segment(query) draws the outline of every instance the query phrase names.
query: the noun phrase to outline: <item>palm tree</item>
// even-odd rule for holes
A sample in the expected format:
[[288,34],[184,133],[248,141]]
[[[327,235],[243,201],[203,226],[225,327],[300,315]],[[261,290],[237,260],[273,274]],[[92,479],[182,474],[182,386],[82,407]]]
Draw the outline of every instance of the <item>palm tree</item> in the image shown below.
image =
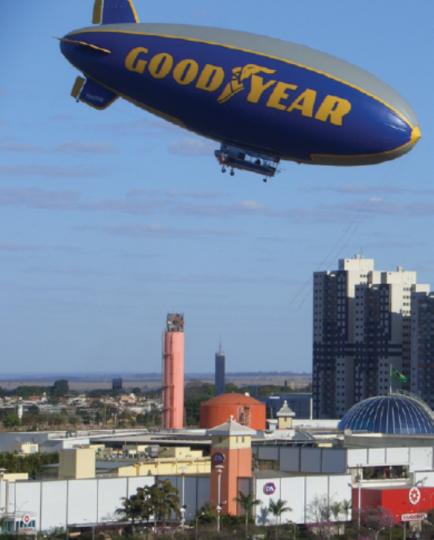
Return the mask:
[[347,520],[348,520],[349,514],[352,508],[352,501],[350,500],[345,500],[341,502],[342,507],[342,511],[344,512],[346,519]]
[[148,522],[152,514],[152,508],[149,503],[148,497],[146,491],[147,488],[137,488],[137,492],[128,498],[124,497],[122,500],[122,507],[116,510],[116,513],[126,519],[131,521],[131,527],[134,532],[135,522],[143,522],[144,520]]
[[258,505],[261,501],[257,499],[254,499],[252,494],[245,495],[242,491],[239,491],[239,495],[235,499],[244,511],[245,519],[245,537],[248,538],[248,532],[249,520],[251,519],[252,513],[254,506]]
[[343,508],[343,504],[339,502],[335,501],[330,506],[330,511],[335,521],[339,521],[339,516],[341,513]]
[[345,500],[341,502],[342,507],[342,511],[344,512],[346,521],[344,524],[343,531],[344,529],[344,536],[345,534],[346,526],[349,519],[350,512],[352,509],[352,501],[350,500]]
[[274,516],[276,520],[275,533],[275,538],[278,539],[278,528],[281,524],[282,515],[287,512],[293,511],[289,506],[285,506],[287,502],[279,499],[275,502],[274,500],[270,500],[268,509],[270,513]]
[[143,488],[138,488],[136,493],[128,498],[124,497],[122,500],[122,504],[121,508],[117,509],[116,513],[126,519],[131,521],[131,526],[133,530],[136,522],[142,523],[146,521],[147,525],[153,515],[156,522],[161,521],[164,523],[173,514],[179,516],[180,512],[180,503],[177,489],[173,487],[169,481],[158,481],[152,486],[147,486]]
[[151,487],[145,488],[151,505],[154,511],[156,519],[165,523],[168,518],[173,514],[180,516],[180,503],[178,491],[168,480],[165,481],[159,481]]

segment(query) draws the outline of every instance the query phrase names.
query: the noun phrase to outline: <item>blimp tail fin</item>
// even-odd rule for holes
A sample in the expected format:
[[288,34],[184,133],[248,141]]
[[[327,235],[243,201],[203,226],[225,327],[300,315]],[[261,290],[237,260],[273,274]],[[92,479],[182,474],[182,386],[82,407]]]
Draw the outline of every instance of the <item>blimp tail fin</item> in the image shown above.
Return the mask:
[[138,23],[139,19],[134,5],[133,0],[95,0],[92,23],[95,24],[103,24],[134,23]]
[[99,110],[107,109],[117,98],[117,95],[91,79],[86,79],[82,77],[77,77],[70,95],[75,98],[77,102],[79,101]]

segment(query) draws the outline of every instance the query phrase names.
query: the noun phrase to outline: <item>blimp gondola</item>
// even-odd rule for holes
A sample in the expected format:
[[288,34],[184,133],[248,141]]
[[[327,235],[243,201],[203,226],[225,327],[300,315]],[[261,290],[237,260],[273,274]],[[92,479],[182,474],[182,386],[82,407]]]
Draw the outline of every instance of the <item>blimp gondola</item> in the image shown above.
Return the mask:
[[117,99],[122,98],[158,116],[219,143],[215,155],[223,171],[243,170],[261,174],[266,179],[275,176],[281,160],[318,165],[344,165],[349,166],[375,164],[400,157],[413,148],[421,136],[418,119],[409,104],[393,89],[368,72],[340,59],[304,46],[263,36],[238,31],[186,25],[140,23],[132,0],[95,0],[92,26],[73,31],[60,39],[62,53],[83,75],[76,79],[71,93],[76,100],[98,109],[105,109]]

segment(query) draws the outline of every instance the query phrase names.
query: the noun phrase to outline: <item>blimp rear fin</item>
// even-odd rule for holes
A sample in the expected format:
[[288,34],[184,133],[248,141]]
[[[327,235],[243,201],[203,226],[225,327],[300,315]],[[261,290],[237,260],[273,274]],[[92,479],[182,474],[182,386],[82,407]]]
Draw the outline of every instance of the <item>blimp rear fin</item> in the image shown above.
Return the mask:
[[133,0],[95,0],[92,23],[95,24],[104,24],[133,23],[138,23],[139,19],[134,5]]
[[77,77],[70,95],[75,98],[77,102],[79,101],[99,110],[107,109],[115,100],[119,96],[92,80],[81,77]]

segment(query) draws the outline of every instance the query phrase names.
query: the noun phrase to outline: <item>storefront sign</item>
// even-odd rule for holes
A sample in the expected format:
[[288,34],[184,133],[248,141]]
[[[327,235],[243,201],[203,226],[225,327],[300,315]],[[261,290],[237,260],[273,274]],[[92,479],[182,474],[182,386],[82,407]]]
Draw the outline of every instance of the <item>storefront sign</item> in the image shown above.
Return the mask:
[[275,492],[276,491],[276,487],[274,483],[270,482],[265,484],[263,490],[264,494],[269,495],[273,495]]
[[402,514],[401,517],[401,521],[404,522],[420,521],[427,518],[427,514],[425,513],[408,513],[406,514]]
[[417,505],[420,501],[421,497],[421,493],[419,489],[420,488],[414,487],[410,489],[409,494],[409,502],[413,505]]

